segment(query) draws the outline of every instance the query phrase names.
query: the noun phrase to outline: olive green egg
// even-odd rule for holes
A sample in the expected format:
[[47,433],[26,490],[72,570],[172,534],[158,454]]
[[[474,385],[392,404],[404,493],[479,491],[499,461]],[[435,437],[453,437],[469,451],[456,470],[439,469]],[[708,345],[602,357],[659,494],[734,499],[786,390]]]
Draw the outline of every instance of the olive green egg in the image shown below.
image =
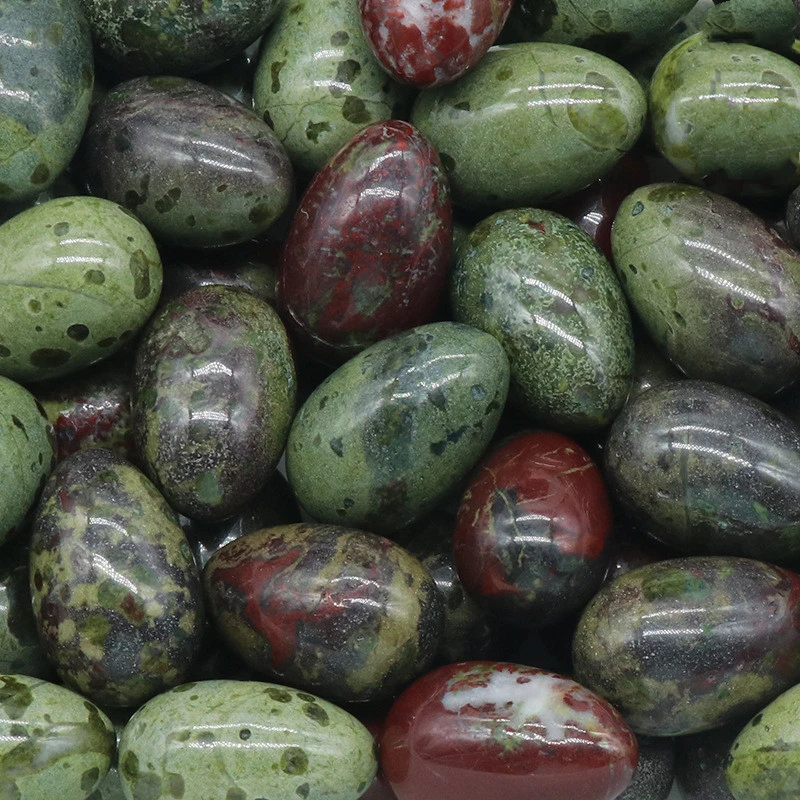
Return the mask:
[[725,778],[734,800],[795,800],[800,794],[800,685],[791,688],[778,697],[748,721],[732,744],[725,768]]
[[253,91],[255,111],[272,127],[298,170],[309,173],[318,171],[332,155],[365,125],[384,119],[405,118],[411,98],[409,89],[398,84],[385,72],[373,54],[362,29],[357,0],[287,0],[275,22],[265,36],[256,70]]
[[31,200],[49,186],[67,166],[79,144],[88,117],[94,79],[94,69],[90,34],[78,0],[0,0],[0,77],[0,202]]
[[563,44],[523,42],[491,48],[472,70],[452,83],[420,92],[410,118],[439,152],[450,179],[454,201],[473,210],[491,211],[516,206],[539,204],[574,193],[603,175],[634,145],[642,131],[647,109],[645,94],[636,79],[620,65],[600,54]]
[[371,784],[377,769],[373,737],[359,721],[340,708],[316,696],[276,684],[233,680],[211,680],[181,685],[149,701],[134,714],[122,733],[119,748],[119,770],[127,797],[154,800],[257,800],[264,797],[279,800],[356,800]]
[[431,511],[465,476],[490,443],[506,401],[509,379],[509,363],[499,342],[487,333],[453,321],[423,325],[372,345],[341,366],[310,395],[298,413],[290,431],[286,453],[287,476],[299,502],[313,519],[381,533],[391,533]]
[[42,408],[27,390],[12,380],[0,377],[0,545],[15,535],[23,525],[49,474],[55,465],[55,440],[52,427],[49,423]]
[[649,98],[653,138],[658,150],[689,180],[727,195],[762,197],[784,194],[800,183],[800,66],[772,51],[739,42],[712,41],[701,33],[686,39],[667,53],[658,66],[652,78]]
[[583,432],[601,429],[612,421],[625,402],[633,377],[634,349],[630,318],[622,290],[608,261],[589,236],[564,216],[545,210],[525,208],[499,212],[480,222],[472,231],[451,274],[451,304],[455,319],[485,331],[500,340],[511,365],[511,398],[534,422],[563,431]]
[[141,328],[157,305],[162,285],[162,269],[158,250],[149,232],[130,212],[107,200],[90,197],[57,198],[24,211],[0,226],[0,283],[2,290],[0,321],[0,374],[24,383],[63,376],[106,358],[120,348]]
[[798,32],[798,23],[800,8],[791,0],[727,0],[716,4],[708,11],[702,28],[713,38],[736,41],[744,41],[749,44],[769,49],[791,57]]
[[0,674],[0,791],[1,798],[34,799],[84,800],[99,784],[108,772],[115,750],[116,738],[113,724],[103,712],[80,695],[60,686],[29,676],[10,674]]

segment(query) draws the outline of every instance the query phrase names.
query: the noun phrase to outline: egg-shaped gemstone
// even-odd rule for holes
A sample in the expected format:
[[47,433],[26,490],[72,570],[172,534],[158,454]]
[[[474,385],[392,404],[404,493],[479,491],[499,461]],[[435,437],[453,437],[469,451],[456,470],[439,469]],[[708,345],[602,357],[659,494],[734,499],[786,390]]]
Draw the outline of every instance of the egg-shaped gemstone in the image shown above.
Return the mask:
[[97,787],[108,771],[115,749],[116,739],[113,724],[101,710],[78,694],[60,686],[32,677],[13,674],[0,674],[0,707],[2,714],[0,721],[0,790],[7,798],[61,798],[65,800],[83,800]]
[[219,632],[235,652],[254,668],[281,682],[312,691],[339,703],[386,699],[427,669],[436,653],[443,625],[443,601],[430,574],[416,559],[390,540],[357,530],[317,524],[298,524],[264,529],[227,545],[210,558],[204,572],[204,585]]
[[5,543],[23,528],[48,476],[55,465],[56,447],[52,428],[38,402],[25,388],[6,378],[0,377],[0,544]]
[[462,662],[442,667],[417,680],[397,699],[387,718],[381,742],[381,766],[399,800],[482,800],[501,797],[507,800],[560,800],[571,797],[577,784],[585,800],[613,800],[630,782],[638,758],[636,738],[618,712],[598,696],[572,680],[531,667],[501,662]]
[[42,406],[55,432],[58,461],[81,449],[100,447],[112,450],[132,462],[136,459],[130,408],[131,385],[130,364],[127,358],[125,364],[113,363],[103,364],[65,379],[58,380],[36,387],[36,399]]
[[552,623],[583,607],[600,586],[608,563],[607,541],[612,525],[611,507],[600,470],[581,446],[561,434],[545,431],[518,434],[496,448],[482,463],[471,478],[460,504],[454,538],[455,563],[467,592],[505,620],[528,628]]
[[780,55],[748,44],[710,41],[701,33],[675,46],[661,61],[653,76],[650,89],[650,106],[654,141],[659,150],[688,179],[725,194],[756,196],[780,195],[800,183],[800,174],[797,169],[800,146],[800,66]]
[[358,0],[364,31],[378,61],[396,80],[421,88],[442,85],[455,80],[476,64],[498,37],[505,23],[512,5],[511,0],[455,0],[421,3],[410,0]]
[[87,120],[94,79],[91,38],[78,0],[3,0],[0,4],[3,34],[0,38],[0,63],[2,67],[2,89],[0,93],[0,203],[32,199],[50,185],[67,166],[80,142]]
[[410,91],[390,78],[377,61],[363,33],[357,0],[341,0],[333,4],[325,0],[297,0],[283,5],[281,13],[265,37],[255,75],[253,94],[255,110],[274,130],[297,169],[310,174],[319,170],[332,155],[366,125],[380,120],[406,117]]
[[686,380],[668,383],[644,393],[625,408],[613,425],[605,449],[606,476],[612,491],[636,526],[679,550],[699,553],[741,555],[792,565],[800,556],[800,428],[774,409],[744,393],[712,383]]
[[633,368],[633,341],[627,304],[610,264],[587,235],[568,219],[550,211],[528,208],[498,212],[477,224],[462,249],[451,274],[451,302],[455,318],[494,335],[502,344],[511,364],[512,398],[532,419],[559,430],[584,431],[600,429],[610,423],[624,403],[630,387]]
[[293,173],[287,154],[268,125],[250,110],[220,91],[188,79],[168,77],[137,78],[114,87],[94,106],[82,147],[81,164],[89,191],[118,203],[133,211],[157,238],[169,244],[192,247],[210,247],[239,243],[263,234],[286,209],[293,190]]
[[339,150],[316,176],[301,201],[284,247],[280,268],[279,307],[289,330],[305,348],[321,360],[340,363],[376,341],[392,334],[430,321],[437,310],[449,267],[452,232],[451,206],[447,181],[439,157],[430,145],[410,124],[394,120],[370,124]]
[[438,150],[449,174],[454,201],[471,209],[494,209],[537,204],[568,195],[604,175],[637,140],[645,123],[646,99],[637,81],[624,68],[602,55],[568,45],[544,43],[520,43],[491,48],[472,70],[453,83],[421,92],[412,111],[412,121]]
[[296,394],[295,370],[285,330],[272,306],[246,292],[222,286],[209,286],[189,291],[163,307],[150,323],[137,351],[134,376],[133,421],[137,448],[147,471],[173,508],[193,519],[222,519],[239,511],[259,493],[280,459],[292,419]]
[[615,264],[628,299],[653,340],[681,370],[693,377],[717,381],[760,396],[771,396],[800,379],[800,255],[750,210],[729,199],[698,187],[679,184],[654,184],[637,189],[625,199],[613,224],[612,243]]
[[280,6],[279,0],[206,0],[202,3],[179,3],[169,0],[80,0],[89,23],[98,56],[117,72],[130,75],[193,74],[207,70],[233,57],[259,37],[269,25]]
[[637,733],[658,736],[683,735],[717,727],[756,710],[800,679],[800,577],[787,570],[754,560],[730,557],[688,557],[658,562],[626,573],[602,588],[585,609],[574,635],[573,652],[576,679],[609,700],[623,715]]
[[107,706],[134,706],[182,680],[198,650],[203,624],[202,590],[191,550],[170,508],[141,472],[107,449],[81,450],[62,462],[50,478],[38,506],[32,532],[30,570],[34,613],[43,646],[65,684]]
[[488,444],[496,428],[506,400],[509,376],[508,362],[499,343],[491,336],[464,324],[441,322],[418,327],[372,345],[345,363],[312,392],[296,416],[289,435],[286,456],[287,476],[301,505],[315,520],[348,525],[382,533],[394,531],[430,512],[466,475]]
[[727,783],[735,800],[794,800],[800,791],[800,697],[800,686],[794,686],[757,713],[743,728],[731,746],[724,773]]
[[246,800],[253,798],[299,798],[303,800],[356,800],[372,782],[377,768],[373,739],[368,730],[350,714],[319,697],[279,685],[248,681],[212,680],[195,683],[188,683],[155,697],[138,710],[124,729],[119,746],[120,772],[127,797],[172,800],[177,797]]
[[102,360],[118,350],[145,322],[157,305],[163,274],[158,250],[148,230],[125,209],[104,199],[89,197],[57,198],[23,212],[0,226],[0,281],[3,287],[3,312],[0,316],[0,373],[15,380],[29,382],[63,376]]
[[703,29],[711,38],[735,41],[745,41],[749,44],[775,51],[790,57],[794,54],[792,47],[796,40],[800,10],[792,0],[726,0],[726,2],[715,4],[704,17]]

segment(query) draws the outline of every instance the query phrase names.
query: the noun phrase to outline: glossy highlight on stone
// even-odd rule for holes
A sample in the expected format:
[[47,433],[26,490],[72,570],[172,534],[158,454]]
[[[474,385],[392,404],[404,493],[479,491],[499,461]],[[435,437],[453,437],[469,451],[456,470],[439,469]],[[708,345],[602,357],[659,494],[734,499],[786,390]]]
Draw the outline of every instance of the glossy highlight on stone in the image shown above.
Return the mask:
[[429,0],[421,3],[410,0],[359,0],[359,8],[365,33],[376,57],[384,68],[397,80],[421,88],[443,85],[456,79],[477,63],[500,34],[512,5],[511,0]]
[[283,250],[280,270],[279,307],[289,331],[306,350],[325,362],[340,363],[371,344],[394,333],[431,321],[445,286],[450,260],[452,217],[447,180],[436,152],[414,127],[405,122],[392,120],[368,125],[332,157],[306,190],[296,213]]
[[578,785],[584,800],[612,800],[629,784],[638,759],[636,738],[618,712],[598,696],[572,680],[531,667],[488,661],[458,663],[442,667],[417,680],[397,699],[387,718],[381,742],[381,767],[399,800],[486,800],[493,797],[508,800],[561,800],[573,796]]
[[467,592],[506,621],[525,627],[535,627],[553,623],[582,608],[600,587],[608,562],[607,540],[612,528],[611,507],[601,472],[581,446],[557,432],[520,433],[501,444],[478,466],[461,500],[454,537],[455,563]]
[[335,702],[360,702],[388,698],[428,668],[436,653],[443,626],[443,601],[430,574],[416,559],[390,540],[360,531],[333,526],[307,523],[264,529],[231,542],[211,557],[204,571],[204,583],[217,628],[230,647],[253,668],[280,682],[317,693]]
[[601,589],[584,611],[573,638],[575,679],[610,701],[636,732],[654,736],[678,736],[716,728],[757,710],[800,680],[800,576],[779,567],[746,558],[720,557],[687,557],[662,561],[628,572]]

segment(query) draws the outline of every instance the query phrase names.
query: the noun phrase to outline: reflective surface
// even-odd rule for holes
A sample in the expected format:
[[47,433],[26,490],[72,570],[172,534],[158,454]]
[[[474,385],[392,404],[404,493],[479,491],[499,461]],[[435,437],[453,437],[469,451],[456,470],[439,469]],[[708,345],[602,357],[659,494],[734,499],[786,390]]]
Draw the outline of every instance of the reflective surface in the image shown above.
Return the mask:
[[637,741],[620,715],[607,703],[574,681],[533,668],[496,662],[467,662],[445,666],[419,679],[398,698],[388,716],[381,744],[381,766],[399,800],[481,800],[500,797],[510,800],[573,800],[577,786],[584,800],[612,800],[628,785],[637,761]]
[[576,679],[608,699],[619,710],[636,732],[657,736],[683,735],[718,727],[757,710],[800,679],[800,577],[790,571],[753,560],[728,557],[688,557],[655,563],[628,573],[602,588],[584,611],[575,634],[573,650]]
[[630,302],[654,342],[689,376],[717,381],[766,398],[800,380],[800,254],[784,242],[761,219],[736,202],[699,188],[680,184],[653,184],[634,191],[622,204],[613,228],[612,243],[616,267]]
[[336,702],[355,702],[389,698],[429,666],[437,652],[443,624],[443,601],[428,571],[414,558],[388,539],[359,531],[317,524],[301,524],[264,529],[227,545],[210,559],[204,571],[205,587],[219,631],[232,648],[254,668],[283,683],[312,691]]
[[289,330],[311,355],[329,363],[340,363],[374,342],[433,319],[446,283],[452,235],[452,214],[447,180],[437,154],[419,132],[403,121],[388,121],[367,126],[328,162],[305,191],[282,252],[278,305]]
[[462,498],[454,538],[455,560],[459,575],[469,593],[506,622],[530,628],[552,623],[583,607],[600,586],[608,561],[607,540],[612,524],[611,507],[600,471],[580,445],[555,432],[522,433],[500,445],[486,458],[474,474]]
[[664,384],[643,394],[626,407],[614,423],[605,449],[606,475],[611,490],[640,529],[683,551],[741,555],[795,566],[800,556],[800,429],[770,407],[741,392],[710,383],[688,380]]

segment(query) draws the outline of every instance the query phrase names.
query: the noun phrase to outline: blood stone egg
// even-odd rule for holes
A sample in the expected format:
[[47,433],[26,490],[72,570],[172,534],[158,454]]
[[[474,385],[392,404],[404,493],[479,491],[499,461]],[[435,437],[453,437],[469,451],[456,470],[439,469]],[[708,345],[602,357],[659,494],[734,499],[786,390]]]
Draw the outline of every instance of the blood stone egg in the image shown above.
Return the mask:
[[552,623],[583,607],[601,585],[608,561],[607,539],[612,527],[611,506],[600,471],[581,446],[559,433],[535,432],[517,435],[495,449],[477,469],[461,501],[454,539],[455,558],[459,576],[469,594],[507,621],[531,628]]
[[398,698],[388,715],[381,743],[381,767],[399,800],[569,800],[579,786],[582,800],[613,800],[628,786],[637,763],[638,749],[634,734],[616,710],[592,692],[572,680],[531,667],[499,662],[462,662],[442,667],[417,680]]
[[321,360],[338,364],[381,338],[432,320],[444,288],[449,267],[452,232],[451,207],[447,180],[436,152],[414,127],[400,120],[370,124],[339,150],[314,179],[302,199],[284,247],[280,270],[279,307],[289,330],[306,349]]

